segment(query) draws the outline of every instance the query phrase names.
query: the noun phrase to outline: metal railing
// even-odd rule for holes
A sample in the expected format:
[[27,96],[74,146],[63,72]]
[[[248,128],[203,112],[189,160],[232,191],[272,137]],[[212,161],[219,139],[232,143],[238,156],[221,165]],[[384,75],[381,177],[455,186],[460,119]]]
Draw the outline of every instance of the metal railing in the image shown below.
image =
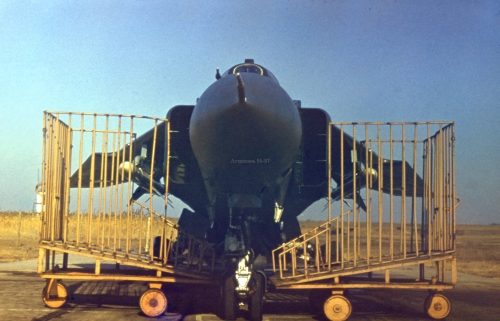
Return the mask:
[[[128,115],[85,113],[44,112],[43,143],[42,181],[37,187],[37,193],[42,196],[42,206],[40,236],[40,245],[55,250],[74,250],[110,260],[119,260],[122,264],[132,260],[135,265],[142,262],[151,268],[162,266],[187,268],[198,271],[214,269],[215,251],[211,246],[191,236],[167,218],[168,198],[168,180],[170,153],[170,125],[168,119]],[[147,202],[143,203],[136,202],[140,195]],[[140,136],[136,132],[145,132]]]
[[[454,155],[454,132],[453,123],[430,122],[418,123],[330,123],[328,130],[327,154],[329,193],[327,198],[328,218],[324,224],[281,246],[273,252],[273,269],[280,272],[280,278],[313,277],[317,275],[334,272],[340,274],[355,270],[361,273],[369,271],[373,267],[411,260],[431,260],[442,255],[448,255],[455,251],[455,210],[458,205],[458,200],[455,194]],[[332,218],[334,212],[343,214]]]

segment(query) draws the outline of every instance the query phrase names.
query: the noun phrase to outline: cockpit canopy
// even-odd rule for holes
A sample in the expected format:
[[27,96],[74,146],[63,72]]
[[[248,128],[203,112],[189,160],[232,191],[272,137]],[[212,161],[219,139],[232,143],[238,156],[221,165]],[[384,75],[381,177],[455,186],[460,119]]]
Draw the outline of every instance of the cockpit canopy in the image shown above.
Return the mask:
[[263,67],[259,65],[255,64],[253,59],[245,59],[245,61],[243,64],[239,64],[232,67],[223,74],[222,77],[223,77],[229,74],[234,74],[247,72],[251,73],[255,73],[272,79],[278,83],[278,81],[276,78],[270,71]]

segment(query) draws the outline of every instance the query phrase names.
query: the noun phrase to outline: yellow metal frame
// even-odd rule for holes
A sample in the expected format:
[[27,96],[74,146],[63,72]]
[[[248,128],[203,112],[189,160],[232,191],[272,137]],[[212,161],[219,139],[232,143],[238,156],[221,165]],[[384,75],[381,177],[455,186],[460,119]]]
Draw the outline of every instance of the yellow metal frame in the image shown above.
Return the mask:
[[[186,233],[167,217],[168,199],[168,177],[170,161],[170,124],[168,119],[129,115],[84,113],[44,112],[42,181],[37,187],[37,193],[43,196],[41,218],[38,272],[42,278],[75,279],[119,279],[166,282],[214,282],[208,277],[214,271],[215,251],[212,246]],[[135,201],[129,204],[134,186],[131,171],[127,172],[119,165],[124,162],[133,162],[134,142],[140,135],[133,132],[138,128],[152,131],[149,177],[153,177],[155,169],[161,168],[166,173],[164,198],[155,196],[152,179],[148,191],[149,199],[146,204]],[[76,255],[95,259],[95,268],[89,271],[84,269],[72,270],[68,268],[68,255]],[[154,164],[157,140],[161,126],[164,126],[165,164]],[[145,275],[138,269],[134,275],[119,270],[120,265],[133,266],[150,272]],[[101,261],[115,263],[117,268],[112,271],[101,271]],[[78,186],[70,189],[72,173],[78,175]],[[89,174],[88,188],[83,187],[83,176]],[[155,236],[159,236],[159,249],[154,250]],[[63,254],[62,261],[57,263],[56,253]],[[82,161],[84,157],[88,157],[87,162]],[[84,166],[90,162],[90,168]]]
[[[364,174],[365,185],[377,188],[364,188],[363,195],[356,194],[358,179],[353,179],[351,191],[345,186],[347,178],[340,180],[340,201],[332,203],[331,193],[327,196],[328,219],[325,223],[293,240],[284,244],[273,251],[273,270],[278,273],[273,279],[278,287],[289,288],[416,288],[441,290],[452,288],[457,280],[455,249],[456,214],[455,210],[459,203],[455,193],[454,124],[439,122],[393,123],[359,122],[333,122],[328,125],[327,156],[327,170],[329,190],[332,190],[332,151],[331,142],[333,125],[340,131],[340,177],[345,177],[344,168],[352,163],[352,171]],[[418,266],[419,275],[411,282],[391,281],[390,270],[408,266]],[[394,164],[396,159],[409,163],[415,170],[407,173],[407,166],[401,166],[402,183],[395,181]],[[381,281],[369,278],[353,281],[351,277],[364,274],[370,275],[378,271],[386,273]],[[424,265],[435,265],[435,276],[425,280]],[[423,196],[417,198],[417,171],[423,180]],[[356,197],[364,196],[367,210],[363,213],[356,205]],[[363,157],[364,170],[358,168],[357,157]],[[348,285],[341,285],[341,278],[351,279]],[[346,156],[344,150],[346,146],[351,146],[351,153]],[[389,186],[389,193],[383,194],[382,186]],[[451,279],[447,280],[447,271],[451,266]],[[356,145],[355,141],[362,141],[363,149]],[[372,176],[372,168],[378,173],[377,177]],[[308,254],[307,247],[312,250],[313,258]],[[354,204],[346,211],[348,203]],[[389,177],[390,182],[382,182]],[[341,213],[333,217],[334,212]],[[378,178],[378,185],[373,185]],[[405,191],[410,188],[413,193]],[[413,183],[409,187],[408,180]]]

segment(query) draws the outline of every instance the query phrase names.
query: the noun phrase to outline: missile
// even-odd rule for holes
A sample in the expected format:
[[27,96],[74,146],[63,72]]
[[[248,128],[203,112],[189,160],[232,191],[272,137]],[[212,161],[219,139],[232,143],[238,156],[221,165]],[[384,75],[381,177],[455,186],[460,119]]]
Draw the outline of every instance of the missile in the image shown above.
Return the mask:
[[[142,156],[137,156],[132,163],[127,161],[120,164],[119,167],[120,171],[124,170],[124,178],[128,179],[129,175],[135,183],[139,185],[139,188],[147,192],[149,192],[152,182],[152,189],[155,194],[159,196],[164,196],[165,186],[156,180],[151,178],[148,170],[139,165],[146,159]],[[133,197],[134,200],[138,198]],[[137,190],[133,193],[136,194]]]

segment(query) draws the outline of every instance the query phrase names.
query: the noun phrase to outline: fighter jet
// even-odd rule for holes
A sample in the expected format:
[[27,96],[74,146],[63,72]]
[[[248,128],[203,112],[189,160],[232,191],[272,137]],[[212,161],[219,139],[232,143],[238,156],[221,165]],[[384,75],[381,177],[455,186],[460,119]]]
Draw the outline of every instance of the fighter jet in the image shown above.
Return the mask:
[[[316,108],[302,108],[300,102],[292,99],[269,70],[248,58],[243,63],[235,65],[222,74],[216,71],[216,81],[205,90],[194,105],[174,106],[167,114],[170,124],[170,171],[167,176],[164,169],[166,144],[166,126],[163,124],[135,139],[133,162],[122,162],[122,168],[131,174],[138,187],[131,198],[135,201],[152,186],[155,193],[161,196],[166,191],[161,179],[169,178],[168,193],[185,202],[194,212],[184,209],[178,223],[183,229],[215,245],[225,263],[223,284],[226,320],[233,320],[236,316],[239,301],[248,301],[252,320],[262,319],[262,298],[266,282],[264,270],[274,248],[301,234],[297,216],[313,203],[331,194],[333,200],[340,198],[340,189],[328,190],[327,167],[327,130],[330,118],[326,111]],[[383,166],[389,166],[389,162],[381,158],[338,128],[332,126],[331,139],[331,163],[332,177],[339,187],[342,178],[345,186],[356,183],[357,191],[366,186],[367,172],[372,178],[371,189],[378,189],[377,170],[380,160]],[[393,172],[397,177],[406,165],[408,195],[412,195],[412,167],[407,163],[392,161]],[[345,155],[357,150],[359,166],[353,166],[351,162],[341,162],[341,134]],[[90,166],[88,161],[82,165],[82,186],[88,186]],[[372,153],[370,166],[363,163],[366,153]],[[401,184],[392,186],[394,194],[403,191]],[[159,167],[151,171],[151,155],[155,155],[154,164]],[[362,209],[364,205],[361,197],[354,197]],[[77,173],[72,178],[72,185],[77,186]],[[381,190],[387,193],[389,186],[382,185]],[[421,186],[421,178],[417,176],[417,186]],[[417,196],[421,196],[422,188],[417,188]],[[151,151],[156,136],[155,152]],[[354,195],[343,195],[348,198]]]

